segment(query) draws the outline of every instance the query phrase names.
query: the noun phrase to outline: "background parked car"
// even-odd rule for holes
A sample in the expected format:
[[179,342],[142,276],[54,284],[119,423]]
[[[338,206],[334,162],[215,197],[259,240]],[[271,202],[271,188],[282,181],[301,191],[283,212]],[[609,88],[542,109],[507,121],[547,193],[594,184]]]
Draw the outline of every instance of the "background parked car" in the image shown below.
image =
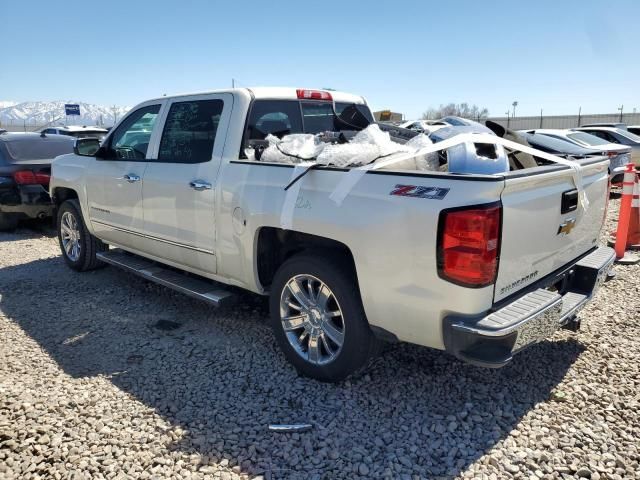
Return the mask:
[[427,120],[416,120],[405,122],[399,125],[400,127],[419,132],[428,134],[435,131],[448,125],[447,123],[441,121]]
[[57,156],[72,153],[75,141],[74,137],[59,135],[43,135],[39,133],[5,133],[0,134],[0,230],[10,230],[16,227],[19,220],[30,218],[45,218],[51,216],[53,209],[48,190],[51,170],[51,162]]
[[627,127],[627,130],[632,133],[636,135],[640,135],[640,125],[632,125]]
[[586,133],[567,130],[540,129],[516,132],[533,147],[552,154],[561,155],[569,155],[575,158],[584,158],[590,156],[608,156],[610,161],[609,172],[613,182],[622,181],[625,165],[630,162],[631,148],[623,145],[606,143],[602,139]]
[[95,137],[101,139],[108,133],[107,129],[99,127],[83,126],[59,126],[57,127],[49,127],[41,131],[41,133],[50,134],[54,134],[71,136],[77,138],[82,138]]
[[611,143],[626,145],[632,147],[631,157],[631,161],[635,164],[636,168],[640,168],[640,136],[637,135],[627,130],[611,127],[581,127],[572,130],[585,132],[599,137]]
[[601,123],[592,123],[581,125],[581,127],[610,127],[614,128],[627,129],[627,128],[626,124],[613,122],[611,123],[603,122]]

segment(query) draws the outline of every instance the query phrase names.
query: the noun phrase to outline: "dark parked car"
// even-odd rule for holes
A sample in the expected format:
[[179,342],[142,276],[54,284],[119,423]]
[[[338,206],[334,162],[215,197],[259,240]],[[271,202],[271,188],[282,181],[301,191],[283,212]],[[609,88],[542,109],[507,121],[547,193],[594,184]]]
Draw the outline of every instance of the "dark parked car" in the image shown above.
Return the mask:
[[61,135],[45,135],[37,133],[5,133],[0,134],[0,230],[10,230],[16,227],[19,219],[38,218],[42,219],[51,216],[53,209],[48,190],[52,161],[56,156],[73,152],[75,138]]

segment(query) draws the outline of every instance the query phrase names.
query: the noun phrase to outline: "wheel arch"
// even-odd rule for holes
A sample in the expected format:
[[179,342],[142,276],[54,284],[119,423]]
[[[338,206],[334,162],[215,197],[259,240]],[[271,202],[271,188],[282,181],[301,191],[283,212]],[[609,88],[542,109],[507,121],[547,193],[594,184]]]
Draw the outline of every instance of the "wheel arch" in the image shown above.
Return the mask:
[[357,274],[354,257],[348,246],[343,243],[332,239],[302,232],[288,230],[272,227],[263,227],[257,233],[256,258],[256,270],[258,282],[263,289],[268,290],[279,267],[288,259],[295,255],[303,252],[308,254],[329,255],[343,259],[346,265],[353,274],[356,285],[358,285]]
[[71,199],[79,199],[79,195],[74,189],[66,187],[55,187],[51,193],[52,200],[55,206],[58,207],[65,201]]

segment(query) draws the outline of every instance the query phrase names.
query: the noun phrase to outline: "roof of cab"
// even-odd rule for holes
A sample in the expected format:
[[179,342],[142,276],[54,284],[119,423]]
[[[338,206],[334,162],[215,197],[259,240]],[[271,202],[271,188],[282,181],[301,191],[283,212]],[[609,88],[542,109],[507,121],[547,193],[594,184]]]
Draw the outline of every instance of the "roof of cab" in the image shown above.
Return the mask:
[[[274,99],[297,100],[297,90],[301,88],[287,87],[244,87],[242,88],[235,88],[221,89],[199,92],[193,92],[159,97],[149,100],[161,100],[187,96],[223,93],[228,93],[246,95],[250,95],[257,99]],[[301,89],[327,92],[331,95],[334,101],[344,103],[366,104],[364,97],[357,95],[333,90],[306,88]]]

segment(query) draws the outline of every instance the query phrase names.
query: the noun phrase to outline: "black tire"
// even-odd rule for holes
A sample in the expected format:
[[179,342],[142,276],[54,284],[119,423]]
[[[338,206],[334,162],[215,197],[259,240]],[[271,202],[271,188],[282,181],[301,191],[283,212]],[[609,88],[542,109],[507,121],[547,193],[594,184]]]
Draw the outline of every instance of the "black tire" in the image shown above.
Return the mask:
[[[335,256],[318,254],[314,255],[302,253],[288,259],[278,270],[273,280],[270,298],[270,309],[271,325],[278,344],[287,359],[300,374],[322,381],[339,382],[365,366],[371,356],[379,351],[379,340],[375,337],[370,328],[364,312],[355,274],[348,268],[344,266],[346,262],[340,262]],[[341,319],[344,329],[344,340],[334,360],[321,365],[315,364],[304,358],[291,344],[283,327],[280,308],[282,296],[290,279],[299,275],[310,275],[327,285],[333,294],[342,312]]]
[[[58,210],[57,219],[57,232],[59,243],[63,258],[69,267],[77,271],[86,271],[107,266],[102,262],[96,257],[96,253],[108,250],[108,245],[104,243],[89,233],[82,217],[80,206],[77,199],[71,199],[62,203]],[[62,219],[65,214],[73,215],[77,224],[79,235],[79,241],[80,251],[77,259],[71,258],[64,248],[61,227]]]
[[0,231],[12,231],[17,227],[18,221],[17,216],[5,213],[0,213]]

